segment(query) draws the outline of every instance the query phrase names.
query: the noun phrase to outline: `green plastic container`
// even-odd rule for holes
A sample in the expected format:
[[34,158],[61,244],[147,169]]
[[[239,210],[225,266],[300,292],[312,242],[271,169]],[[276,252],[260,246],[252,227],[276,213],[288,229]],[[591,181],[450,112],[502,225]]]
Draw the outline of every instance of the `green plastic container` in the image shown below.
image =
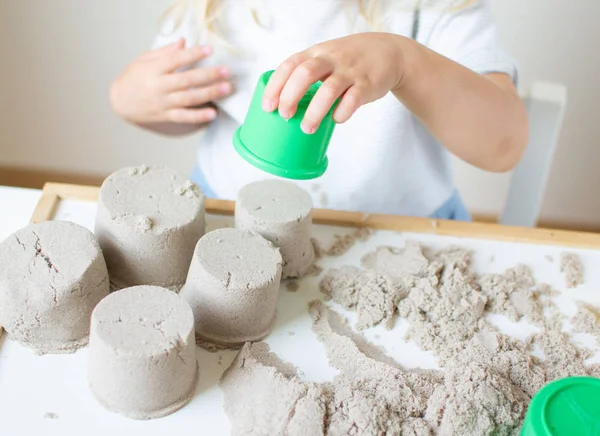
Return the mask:
[[300,126],[308,106],[321,84],[320,82],[313,84],[299,103],[297,111],[293,117],[287,121],[280,116],[278,111],[266,112],[262,109],[262,100],[265,88],[273,71],[269,71],[261,75],[243,125],[236,130],[233,140],[233,144],[238,153],[248,162],[262,170],[277,176],[293,179],[303,180],[316,178],[324,174],[328,165],[326,153],[335,125],[332,114],[334,108],[328,112],[317,131],[310,135],[304,133]]
[[575,436],[600,435],[600,379],[588,377],[569,377],[548,384],[537,393],[530,403],[520,436]]

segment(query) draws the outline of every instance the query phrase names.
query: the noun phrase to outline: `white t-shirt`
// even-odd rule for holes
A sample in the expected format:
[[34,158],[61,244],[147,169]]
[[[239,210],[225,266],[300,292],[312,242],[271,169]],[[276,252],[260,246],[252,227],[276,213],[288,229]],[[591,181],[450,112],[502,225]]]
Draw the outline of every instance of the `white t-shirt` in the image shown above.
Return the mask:
[[[329,168],[320,179],[296,182],[311,193],[316,207],[367,212],[424,216],[430,215],[450,198],[454,191],[449,154],[415,117],[391,93],[384,98],[360,108],[348,122],[336,127],[328,150]],[[257,24],[246,1],[224,0],[221,21],[227,26],[226,40],[236,51],[214,44],[214,54],[202,62],[201,66],[227,65],[232,69],[235,94],[216,103],[220,113],[217,120],[211,123],[202,139],[197,156],[199,167],[211,189],[218,198],[235,199],[240,188],[253,181],[273,177],[245,162],[234,150],[232,140],[236,128],[243,122],[259,76],[264,72],[275,68],[290,55],[320,42],[371,29],[358,12],[357,0],[267,0],[253,2],[261,26]],[[503,72],[516,79],[515,62],[500,48],[487,0],[458,11],[445,8],[455,2],[447,0],[438,0],[435,6],[423,9],[419,16],[417,41],[478,73]],[[384,16],[386,31],[411,38],[415,14],[410,10],[398,10],[392,6],[394,0],[389,0]],[[189,45],[198,43],[198,20],[190,9],[177,30],[157,36],[155,47],[163,46],[183,36]]]

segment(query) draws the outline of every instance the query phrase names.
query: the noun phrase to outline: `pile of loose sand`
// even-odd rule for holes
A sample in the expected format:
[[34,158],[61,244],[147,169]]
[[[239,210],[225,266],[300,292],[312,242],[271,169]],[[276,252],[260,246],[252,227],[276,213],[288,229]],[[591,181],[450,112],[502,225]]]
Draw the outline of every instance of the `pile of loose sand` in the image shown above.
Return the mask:
[[[402,249],[382,247],[362,258],[363,268],[345,267],[328,271],[321,283],[321,290],[334,301],[358,313],[356,327],[360,329],[381,323],[391,328],[395,315],[407,319],[410,324],[406,339],[414,341],[423,349],[432,351],[442,371],[429,371],[404,368],[352,330],[342,317],[319,302],[313,302],[310,307],[314,330],[325,347],[330,364],[340,372],[331,383],[311,383],[303,381],[292,366],[282,361],[262,343],[246,345],[221,380],[228,415],[233,425],[233,434],[243,434],[252,429],[257,434],[319,435],[440,434],[486,435],[491,434],[518,434],[530,399],[543,385],[558,378],[576,375],[599,375],[600,367],[584,365],[591,352],[575,347],[561,330],[550,299],[552,292],[547,285],[536,284],[529,269],[521,265],[502,274],[476,276],[470,269],[471,252],[455,247],[433,251],[412,242]],[[515,322],[524,317],[541,328],[540,332],[522,342],[500,333],[486,318],[487,313],[503,314]],[[592,333],[596,312],[583,306],[574,323],[581,330]],[[543,359],[531,355],[534,347],[543,354]]]

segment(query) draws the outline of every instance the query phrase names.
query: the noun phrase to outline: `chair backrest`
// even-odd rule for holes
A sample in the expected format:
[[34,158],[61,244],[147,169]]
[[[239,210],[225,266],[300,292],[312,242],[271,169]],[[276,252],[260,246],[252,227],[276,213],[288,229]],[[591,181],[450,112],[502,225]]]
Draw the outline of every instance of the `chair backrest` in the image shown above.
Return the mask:
[[536,226],[541,209],[548,180],[562,127],[567,99],[567,91],[565,86],[559,84],[540,82],[536,82],[532,85],[529,95],[524,96],[524,101],[526,105],[529,118],[530,128],[529,143],[522,159],[513,172],[511,178],[506,203],[500,217],[500,224],[530,227]]

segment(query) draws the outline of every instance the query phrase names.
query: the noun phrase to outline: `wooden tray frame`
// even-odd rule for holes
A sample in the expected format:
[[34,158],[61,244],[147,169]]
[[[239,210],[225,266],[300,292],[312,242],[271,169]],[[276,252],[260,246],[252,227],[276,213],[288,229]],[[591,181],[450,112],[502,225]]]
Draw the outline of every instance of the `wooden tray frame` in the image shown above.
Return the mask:
[[[313,222],[317,224],[359,228],[366,227],[383,230],[420,233],[522,243],[527,243],[585,249],[600,249],[600,234],[593,233],[535,228],[509,227],[496,224],[471,222],[463,222],[378,214],[367,214],[356,212],[337,211],[325,209],[314,209],[313,214]],[[30,222],[35,223],[51,220],[59,202],[66,199],[97,202],[100,187],[53,183],[46,183]],[[235,206],[234,201],[206,199],[206,213],[221,215],[233,215]],[[4,331],[0,325],[0,337]]]
[[[594,233],[536,228],[509,227],[491,223],[463,222],[378,214],[370,214],[322,209],[315,209],[313,213],[313,222],[319,224],[357,228],[366,227],[377,229],[440,235],[522,243],[528,243],[586,249],[600,249],[600,234]],[[33,223],[46,221],[51,219],[60,200],[66,199],[97,202],[100,187],[52,183],[47,183],[31,219]],[[234,201],[206,199],[206,212],[210,214],[225,215],[233,215],[235,206]]]

